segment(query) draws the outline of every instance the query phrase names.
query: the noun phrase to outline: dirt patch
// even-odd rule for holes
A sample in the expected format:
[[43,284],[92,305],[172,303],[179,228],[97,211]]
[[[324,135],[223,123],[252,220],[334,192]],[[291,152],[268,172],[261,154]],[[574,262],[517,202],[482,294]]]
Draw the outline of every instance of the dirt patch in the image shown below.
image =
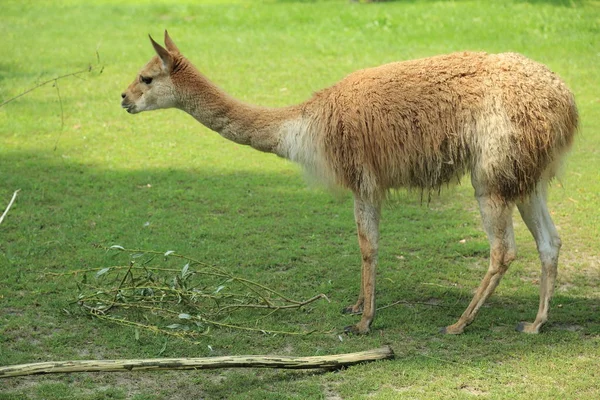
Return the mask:
[[600,254],[592,254],[585,251],[579,251],[576,249],[573,251],[563,252],[559,261],[559,277],[562,282],[570,283],[582,277],[591,285],[596,286],[600,281]]
[[550,328],[554,330],[560,330],[573,332],[577,332],[583,330],[583,326],[575,324],[559,323],[554,323],[556,324],[550,324]]
[[330,382],[326,382],[323,386],[323,394],[325,399],[328,400],[342,400],[342,398],[336,390],[335,386]]
[[461,391],[469,394],[475,396],[484,396],[488,394],[488,392],[477,387],[466,384],[462,384],[459,388]]

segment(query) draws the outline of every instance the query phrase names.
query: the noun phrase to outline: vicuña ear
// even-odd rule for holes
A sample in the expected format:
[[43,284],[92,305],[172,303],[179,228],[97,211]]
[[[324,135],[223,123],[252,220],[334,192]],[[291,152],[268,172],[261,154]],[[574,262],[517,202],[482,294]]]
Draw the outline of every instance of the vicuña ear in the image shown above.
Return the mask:
[[165,44],[168,51],[175,54],[180,54],[180,52],[178,48],[170,37],[167,31],[168,30],[165,30],[164,39]]
[[161,60],[164,66],[167,70],[171,70],[173,63],[173,58],[172,56],[167,49],[164,48],[160,45],[149,35],[150,40],[157,54]]

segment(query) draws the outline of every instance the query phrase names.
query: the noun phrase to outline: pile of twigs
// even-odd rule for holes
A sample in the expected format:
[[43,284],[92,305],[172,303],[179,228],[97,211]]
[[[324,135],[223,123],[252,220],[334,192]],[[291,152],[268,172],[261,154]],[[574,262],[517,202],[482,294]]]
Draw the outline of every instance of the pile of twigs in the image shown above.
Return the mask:
[[[69,273],[81,277],[77,285],[79,290],[77,302],[85,311],[94,317],[135,328],[135,334],[137,339],[141,330],[164,334],[190,340],[210,334],[212,328],[219,328],[261,332],[271,334],[289,334],[296,335],[313,333],[309,331],[289,332],[269,329],[258,325],[259,321],[278,311],[286,309],[299,309],[320,299],[327,299],[323,293],[301,301],[292,299],[264,285],[242,277],[236,276],[222,269],[170,251],[165,252],[129,250],[116,245],[106,249],[110,251],[120,251],[130,253],[129,264],[99,269],[78,270]],[[243,310],[246,315],[253,309],[254,323],[232,323],[234,313]],[[178,263],[177,269],[171,266]]]

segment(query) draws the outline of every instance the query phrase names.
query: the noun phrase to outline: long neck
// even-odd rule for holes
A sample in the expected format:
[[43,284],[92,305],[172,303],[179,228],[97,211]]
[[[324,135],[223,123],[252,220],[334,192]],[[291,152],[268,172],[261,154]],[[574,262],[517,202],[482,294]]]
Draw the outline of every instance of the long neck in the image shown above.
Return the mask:
[[205,126],[217,132],[226,139],[244,145],[248,145],[260,151],[276,153],[283,156],[280,152],[279,144],[288,122],[300,117],[301,111],[299,106],[288,107],[279,109],[259,107],[246,104],[231,97],[211,82],[189,63],[180,73],[180,78],[177,73],[172,76],[173,81],[179,86],[179,108],[188,113]]

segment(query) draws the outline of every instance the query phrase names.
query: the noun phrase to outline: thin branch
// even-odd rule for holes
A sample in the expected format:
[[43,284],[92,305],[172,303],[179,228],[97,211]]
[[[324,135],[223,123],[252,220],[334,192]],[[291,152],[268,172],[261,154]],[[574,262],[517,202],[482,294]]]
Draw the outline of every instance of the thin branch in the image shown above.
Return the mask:
[[64,130],[64,112],[62,99],[60,93],[58,80],[56,78],[54,85],[56,89],[57,95],[59,102],[61,114],[61,127],[60,132],[56,140],[55,145],[53,151],[57,150],[58,143],[60,139],[61,135]]
[[269,309],[275,311],[283,309],[297,309],[316,301],[320,299],[325,299],[330,302],[325,294],[319,294],[309,299],[299,302],[294,302],[294,304],[279,306],[270,304],[266,305],[256,304],[246,304],[230,305],[222,307],[218,311],[219,313],[229,309],[246,308],[265,309]]
[[9,210],[13,204],[15,200],[20,189],[19,189],[14,192],[12,197],[8,205],[3,213],[0,217],[0,225],[8,213]]
[[[98,313],[99,314],[91,314],[96,318],[109,321],[120,325],[133,327],[137,329],[143,329],[151,332],[157,334],[163,334],[168,336],[175,337],[179,339],[189,341],[195,344],[199,343],[188,340],[190,339],[186,336],[190,336],[188,331],[185,335],[181,332],[175,331],[170,331],[151,325],[128,320],[127,319],[117,318],[102,314]],[[203,332],[195,331],[194,333],[199,336],[204,336],[208,335],[210,328]]]
[[[90,64],[86,69],[75,72],[62,75],[45,81],[23,92],[16,96],[5,101],[0,103],[0,107],[1,107],[27,94],[41,87],[53,82],[57,82],[58,80],[70,77],[79,75],[83,73],[91,72],[93,68]],[[62,109],[62,103],[61,106]]]
[[210,325],[218,327],[239,330],[254,332],[259,332],[265,334],[271,334],[275,335],[279,334],[293,336],[307,336],[317,332],[316,330],[310,331],[300,332],[284,331],[274,330],[262,328],[255,328],[244,326],[224,323],[211,320],[197,316],[195,318],[204,323]]
[[421,305],[437,307],[446,307],[443,305],[436,304],[425,302],[412,302],[403,300],[399,300],[390,304],[377,308],[376,311],[380,311],[384,309],[392,307],[400,304],[415,305]]
[[[33,91],[37,89],[50,83],[53,83],[58,97],[61,115],[61,127],[60,132],[62,133],[64,130],[65,120],[64,113],[64,109],[59,87],[59,80],[70,77],[75,77],[82,79],[79,75],[85,73],[89,73],[95,68],[90,64],[87,68],[74,72],[58,76],[40,83],[37,85],[11,98],[0,103],[0,107],[1,107]],[[57,149],[59,140],[60,140],[61,134],[59,134],[56,140],[54,147],[54,151],[58,150]],[[99,66],[100,63],[100,57],[98,52],[96,49],[96,57]],[[104,67],[103,66],[99,69],[101,74],[103,71]]]

